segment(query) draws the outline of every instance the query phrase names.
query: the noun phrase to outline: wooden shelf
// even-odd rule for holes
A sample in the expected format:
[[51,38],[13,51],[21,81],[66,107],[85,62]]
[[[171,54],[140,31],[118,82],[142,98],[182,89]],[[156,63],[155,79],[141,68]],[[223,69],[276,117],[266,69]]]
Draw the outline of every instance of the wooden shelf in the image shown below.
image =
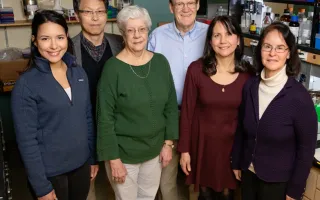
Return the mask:
[[[31,20],[17,20],[13,23],[9,23],[5,24],[6,23],[2,24],[0,22],[0,27],[17,27],[26,26],[30,26],[32,22]],[[68,24],[78,24],[79,22],[75,20],[71,20],[73,21],[67,21]],[[108,19],[107,22],[116,22],[116,19],[114,18],[110,19]]]
[[[315,54],[320,55],[320,50],[318,49],[317,49],[303,45],[297,45],[297,48],[303,51]],[[253,35],[249,33],[243,33],[243,37],[246,38],[254,40],[259,40],[260,36],[259,38],[259,35]]]
[[313,6],[315,5],[317,0],[313,0],[316,2],[311,2],[292,0],[264,0],[265,4],[267,2],[277,3],[288,4],[300,5]]

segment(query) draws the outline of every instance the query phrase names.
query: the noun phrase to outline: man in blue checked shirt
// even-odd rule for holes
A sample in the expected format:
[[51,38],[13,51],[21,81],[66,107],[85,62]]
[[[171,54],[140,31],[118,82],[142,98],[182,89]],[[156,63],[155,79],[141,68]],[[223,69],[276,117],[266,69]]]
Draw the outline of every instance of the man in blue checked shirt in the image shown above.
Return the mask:
[[[190,64],[202,56],[208,27],[208,25],[196,21],[196,15],[199,8],[199,0],[169,0],[169,6],[170,10],[174,15],[174,21],[157,28],[149,35],[148,50],[163,54],[168,59],[173,77],[179,106],[181,104],[185,78],[187,70]],[[179,157],[174,148],[172,160],[168,166],[162,170],[162,174],[160,184],[161,200],[178,200],[177,178]],[[185,189],[183,193],[179,198],[188,199],[188,189]]]

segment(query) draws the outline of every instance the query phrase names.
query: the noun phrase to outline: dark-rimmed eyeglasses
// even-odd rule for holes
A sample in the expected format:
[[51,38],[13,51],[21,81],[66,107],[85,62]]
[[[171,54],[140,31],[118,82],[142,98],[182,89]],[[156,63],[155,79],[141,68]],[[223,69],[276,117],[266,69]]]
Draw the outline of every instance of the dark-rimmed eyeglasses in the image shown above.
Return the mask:
[[97,16],[102,17],[100,16],[105,16],[107,12],[107,10],[98,10],[94,11],[88,10],[79,10],[79,13],[83,14],[85,16],[92,16],[90,17],[94,16],[94,14]]

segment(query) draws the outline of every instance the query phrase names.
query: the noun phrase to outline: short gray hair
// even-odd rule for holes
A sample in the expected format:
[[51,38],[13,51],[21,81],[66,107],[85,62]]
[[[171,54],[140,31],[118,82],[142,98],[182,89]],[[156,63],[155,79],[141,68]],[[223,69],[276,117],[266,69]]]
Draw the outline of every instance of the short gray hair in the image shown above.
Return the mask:
[[137,6],[138,5],[133,5],[131,6],[127,6],[125,7],[118,13],[117,18],[117,24],[120,31],[123,35],[123,31],[124,31],[126,26],[129,19],[140,19],[144,20],[146,25],[149,30],[151,29],[152,23],[150,16],[148,12],[145,8]]

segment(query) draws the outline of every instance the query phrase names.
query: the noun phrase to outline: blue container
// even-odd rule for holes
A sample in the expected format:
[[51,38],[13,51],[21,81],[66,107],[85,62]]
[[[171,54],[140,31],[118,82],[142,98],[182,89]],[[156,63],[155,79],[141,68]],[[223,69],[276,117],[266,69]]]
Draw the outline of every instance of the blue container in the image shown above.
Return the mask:
[[315,48],[320,50],[320,33],[318,33],[317,35],[316,33],[315,40]]

